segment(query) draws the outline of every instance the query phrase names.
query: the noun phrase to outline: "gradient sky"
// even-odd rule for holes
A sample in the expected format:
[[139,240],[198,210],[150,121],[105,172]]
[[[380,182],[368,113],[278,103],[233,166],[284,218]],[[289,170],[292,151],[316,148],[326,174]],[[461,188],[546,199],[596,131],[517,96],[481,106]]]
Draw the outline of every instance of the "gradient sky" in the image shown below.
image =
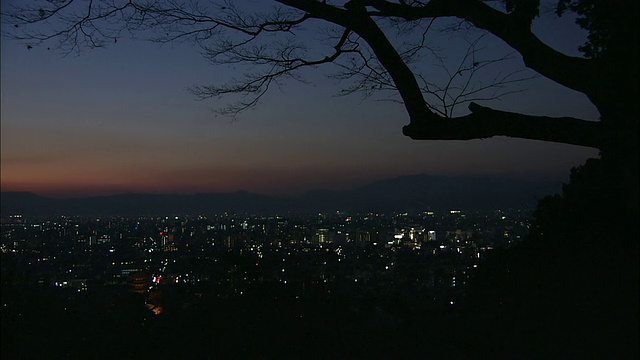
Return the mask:
[[[87,51],[78,56],[62,57],[59,53],[41,48],[27,49],[25,45],[3,38],[1,52],[1,191],[28,191],[61,197],[131,192],[182,193],[243,190],[272,194],[291,194],[319,188],[348,188],[384,178],[419,173],[446,175],[474,175],[566,181],[571,167],[582,164],[586,158],[597,156],[597,150],[575,146],[501,137],[474,141],[414,141],[402,135],[402,128],[409,120],[404,108],[400,104],[363,100],[359,96],[339,97],[340,84],[324,76],[330,69],[309,70],[305,75],[310,84],[290,83],[281,90],[271,91],[257,108],[244,113],[236,121],[216,116],[211,110],[224,104],[218,100],[198,101],[185,90],[192,86],[219,82],[233,75],[230,69],[208,65],[196,48],[185,45],[160,47],[154,44],[124,39],[105,49]],[[584,95],[562,88],[543,78],[528,82],[526,92],[485,104],[499,109],[537,115],[568,116],[597,120],[598,113]],[[552,22],[540,20],[534,25],[542,38],[555,47],[573,54],[585,37],[565,20]]]

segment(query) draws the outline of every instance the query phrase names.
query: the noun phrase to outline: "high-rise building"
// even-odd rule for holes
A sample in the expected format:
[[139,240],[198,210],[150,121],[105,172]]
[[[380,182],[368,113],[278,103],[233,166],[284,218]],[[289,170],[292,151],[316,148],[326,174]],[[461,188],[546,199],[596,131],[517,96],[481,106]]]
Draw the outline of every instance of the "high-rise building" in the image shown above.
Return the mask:
[[329,229],[324,228],[320,228],[318,229],[317,230],[316,235],[319,243],[321,244],[331,242],[330,239]]

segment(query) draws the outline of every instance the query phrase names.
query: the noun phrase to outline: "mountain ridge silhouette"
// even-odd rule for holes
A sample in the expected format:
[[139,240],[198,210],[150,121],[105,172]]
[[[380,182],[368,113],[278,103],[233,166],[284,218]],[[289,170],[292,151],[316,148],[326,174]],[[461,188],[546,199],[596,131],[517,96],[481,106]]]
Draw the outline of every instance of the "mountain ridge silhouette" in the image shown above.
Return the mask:
[[190,215],[226,212],[267,213],[290,212],[347,211],[368,212],[413,211],[461,209],[466,210],[490,210],[511,208],[532,209],[542,197],[560,192],[561,182],[519,180],[489,177],[446,176],[417,174],[379,180],[350,190],[313,190],[297,195],[267,195],[248,192],[243,190],[226,193],[167,194],[129,193],[60,199],[43,196],[28,192],[1,192],[0,197],[0,207],[3,215],[19,214],[37,216],[68,215]]

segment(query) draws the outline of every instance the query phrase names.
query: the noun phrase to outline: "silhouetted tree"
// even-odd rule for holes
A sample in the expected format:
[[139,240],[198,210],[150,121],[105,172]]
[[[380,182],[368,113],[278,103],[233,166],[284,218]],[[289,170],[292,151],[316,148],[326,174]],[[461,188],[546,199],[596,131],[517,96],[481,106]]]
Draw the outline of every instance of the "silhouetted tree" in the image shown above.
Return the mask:
[[[620,202],[637,209],[638,158],[637,137],[638,122],[637,39],[637,1],[559,0],[556,13],[576,12],[578,24],[590,33],[588,39],[581,49],[586,57],[568,56],[543,43],[531,30],[532,20],[539,15],[540,0],[504,0],[498,3],[475,0],[388,1],[380,0],[325,1],[303,0],[275,0],[273,6],[235,1],[219,3],[165,0],[161,1],[92,1],[55,0],[28,2],[3,14],[3,21],[14,26],[12,36],[27,42],[29,46],[53,42],[61,49],[68,52],[106,45],[129,33],[162,43],[191,41],[202,47],[205,56],[214,63],[251,63],[256,68],[239,81],[220,85],[195,87],[191,90],[201,99],[239,93],[243,99],[220,111],[230,113],[255,105],[266,91],[286,78],[299,79],[299,70],[333,62],[343,70],[337,77],[354,80],[345,92],[395,91],[408,112],[410,123],[402,130],[413,139],[462,140],[502,136],[550,141],[599,148],[603,159],[617,164],[618,182],[630,193]],[[434,32],[434,21],[444,18],[459,19],[451,28],[478,28],[505,42],[521,56],[526,67],[562,85],[585,94],[600,111],[601,121],[587,121],[570,117],[554,118],[501,111],[482,106],[472,101],[498,96],[506,92],[494,90],[528,77],[520,75],[497,76],[488,86],[474,85],[471,79],[476,71],[492,62],[506,59],[481,60],[475,40],[471,41],[466,55],[458,67],[449,68],[449,79],[441,84],[423,72],[425,53],[436,53],[427,43]],[[309,28],[320,33],[326,42],[313,48],[304,40],[297,40],[295,35]],[[468,102],[470,114],[452,118],[451,106]],[[334,26],[327,30],[319,27],[318,22]],[[494,89],[487,95],[481,95],[487,88]]]
[[[523,354],[564,357],[603,355],[620,356],[637,354],[638,316],[638,98],[638,0],[560,0],[555,3],[557,16],[573,12],[578,25],[589,33],[586,43],[580,47],[584,57],[565,55],[540,40],[532,30],[532,23],[541,11],[540,0],[443,0],[415,1],[355,0],[347,1],[273,0],[273,6],[235,1],[216,3],[191,1],[97,0],[82,2],[70,0],[32,1],[1,14],[4,22],[13,26],[12,36],[31,46],[51,43],[67,53],[114,43],[124,35],[131,34],[161,43],[190,41],[202,47],[204,56],[214,64],[252,64],[254,70],[235,83],[193,87],[192,92],[201,99],[236,94],[241,99],[220,111],[231,115],[257,104],[266,91],[286,79],[300,80],[300,70],[330,63],[340,68],[337,78],[350,81],[344,93],[392,93],[405,107],[411,122],[402,129],[405,135],[417,140],[464,140],[502,136],[557,142],[600,149],[600,158],[574,170],[562,194],[540,202],[530,240],[485,265],[473,294],[476,308],[484,303],[486,312],[502,318],[497,335],[514,342],[511,349],[497,352],[503,355]],[[563,86],[585,94],[600,112],[600,121],[588,121],[571,117],[556,118],[508,112],[480,105],[476,102],[510,93],[504,88],[532,76],[517,72],[495,77],[484,87],[474,81],[474,76],[509,57],[482,58],[477,37],[467,42],[467,52],[457,65],[449,65],[427,41],[436,33],[434,22],[444,19],[449,31],[462,37],[474,27],[504,42],[520,55],[526,68]],[[448,73],[442,83],[425,70],[425,58],[429,57]],[[307,38],[296,39],[296,34],[316,30],[325,40],[310,46]],[[454,117],[453,107],[468,102],[469,114]],[[544,334],[539,338],[522,339],[533,334]]]

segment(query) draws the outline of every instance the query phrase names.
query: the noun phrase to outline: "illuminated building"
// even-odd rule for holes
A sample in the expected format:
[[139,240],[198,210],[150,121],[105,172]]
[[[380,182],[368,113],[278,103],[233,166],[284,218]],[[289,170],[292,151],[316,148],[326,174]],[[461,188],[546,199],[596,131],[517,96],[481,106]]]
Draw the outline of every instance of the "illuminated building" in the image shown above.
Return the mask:
[[330,242],[329,237],[329,230],[325,228],[319,228],[316,233],[316,236],[319,244],[320,243],[321,244]]
[[233,248],[235,245],[235,238],[229,235],[225,237],[224,242],[225,247],[229,249]]
[[130,291],[141,294],[147,291],[150,284],[150,280],[149,276],[146,272],[142,271],[137,272],[133,273],[129,276],[128,282],[130,287],[131,287]]
[[362,246],[371,242],[371,236],[369,232],[362,230],[357,230],[356,233],[356,246]]

